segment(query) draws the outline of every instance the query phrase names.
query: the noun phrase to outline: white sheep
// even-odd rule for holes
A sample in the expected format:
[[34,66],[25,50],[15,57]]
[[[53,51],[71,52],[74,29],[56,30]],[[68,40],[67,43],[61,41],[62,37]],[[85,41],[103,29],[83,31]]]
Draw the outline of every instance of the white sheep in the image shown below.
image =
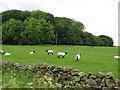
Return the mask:
[[120,59],[120,56],[114,56],[115,59]]
[[81,55],[81,53],[78,53],[75,57],[76,61],[80,61]]
[[4,54],[3,50],[0,50],[0,54]]
[[8,52],[4,54],[4,56],[8,56],[12,54],[10,53],[8,53]]
[[50,52],[53,56],[53,50],[46,50],[46,51],[48,54],[49,56]]
[[35,51],[33,51],[28,54],[35,54]]
[[67,53],[68,52],[58,52],[58,57],[59,59],[61,55],[62,57],[63,59],[64,57]]

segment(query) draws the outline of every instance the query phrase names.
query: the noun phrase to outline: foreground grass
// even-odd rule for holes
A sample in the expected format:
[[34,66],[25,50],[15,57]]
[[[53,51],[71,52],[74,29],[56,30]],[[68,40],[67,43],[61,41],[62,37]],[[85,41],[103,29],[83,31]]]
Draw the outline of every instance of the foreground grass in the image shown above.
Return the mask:
[[[118,51],[117,47],[98,47],[80,46],[52,46],[47,45],[43,46],[23,46],[7,45],[3,45],[2,47],[4,51],[12,53],[11,54],[11,56],[2,56],[2,60],[10,61],[12,62],[16,62],[24,64],[37,64],[46,62],[50,65],[52,65],[52,64],[57,66],[68,67],[72,67],[81,71],[86,72],[93,72],[91,73],[95,74],[100,71],[101,72],[105,73],[110,72],[112,72],[116,79],[117,77],[118,79],[118,61],[112,57],[116,56],[114,55],[118,55]],[[60,58],[62,59],[57,58],[57,52],[62,52],[67,51],[68,53],[65,58]],[[80,62],[75,62],[75,56],[79,51],[82,54]],[[50,49],[54,50],[54,55],[46,55],[48,54],[44,51],[48,49]],[[34,55],[29,55],[29,52],[35,50],[36,52],[36,54]]]
[[18,72],[17,70],[16,72],[12,70],[9,70],[9,67],[8,69],[4,70],[6,69],[3,70],[2,77],[2,88],[60,88],[61,86],[61,84],[55,83],[52,82],[52,78],[53,79],[50,75],[48,76],[39,76],[41,75],[26,72],[23,70]]

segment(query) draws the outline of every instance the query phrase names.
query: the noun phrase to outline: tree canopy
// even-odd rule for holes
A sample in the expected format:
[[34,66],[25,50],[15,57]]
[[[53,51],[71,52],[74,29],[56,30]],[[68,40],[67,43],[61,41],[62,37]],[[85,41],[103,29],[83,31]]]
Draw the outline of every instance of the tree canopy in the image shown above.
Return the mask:
[[5,44],[14,44],[19,45],[17,44],[23,45],[32,44],[30,45],[41,44],[57,44],[74,45],[78,45],[97,46],[113,46],[113,41],[111,37],[104,35],[96,36],[89,32],[86,32],[85,30],[85,26],[82,22],[76,21],[72,19],[64,17],[53,17],[55,16],[50,13],[47,13],[40,10],[30,11],[12,10],[9,10],[2,12],[2,43]]

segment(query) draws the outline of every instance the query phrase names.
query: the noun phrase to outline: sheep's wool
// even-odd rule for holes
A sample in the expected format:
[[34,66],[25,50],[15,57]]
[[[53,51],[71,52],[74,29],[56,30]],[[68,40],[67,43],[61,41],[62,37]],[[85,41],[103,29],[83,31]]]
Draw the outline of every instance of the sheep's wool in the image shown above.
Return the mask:
[[48,50],[49,53],[53,53],[53,50]]
[[75,58],[77,60],[81,59],[80,58],[80,54],[77,54]]
[[120,56],[114,56],[115,59],[120,59]]
[[58,55],[61,56],[65,56],[65,53],[61,52],[59,52]]
[[30,52],[29,54],[34,54],[34,52]]
[[1,53],[4,53],[2,52],[4,51],[0,50]]
[[9,53],[5,53],[5,56],[12,55]]

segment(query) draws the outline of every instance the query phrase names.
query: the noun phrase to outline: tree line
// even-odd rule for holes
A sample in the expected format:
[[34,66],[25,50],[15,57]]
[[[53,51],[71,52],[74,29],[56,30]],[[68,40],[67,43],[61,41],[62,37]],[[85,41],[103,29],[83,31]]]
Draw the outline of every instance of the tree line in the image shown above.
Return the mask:
[[8,10],[0,13],[1,15],[2,13],[2,25],[0,25],[0,29],[2,27],[1,31],[2,29],[2,42],[3,44],[22,45],[27,45],[46,44],[50,44],[69,45],[79,45],[96,46],[113,46],[113,41],[111,37],[104,35],[96,36],[89,32],[87,32],[85,31],[85,27],[83,23],[69,18],[63,17],[54,17],[51,13],[47,13],[40,10],[30,11],[12,10]]

